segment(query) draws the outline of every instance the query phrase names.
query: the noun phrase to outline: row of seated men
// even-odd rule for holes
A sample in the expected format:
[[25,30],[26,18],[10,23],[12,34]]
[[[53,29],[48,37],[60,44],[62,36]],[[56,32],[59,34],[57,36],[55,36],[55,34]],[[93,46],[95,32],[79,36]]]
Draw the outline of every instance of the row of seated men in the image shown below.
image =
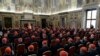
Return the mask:
[[96,56],[96,55],[100,56],[100,38],[99,34],[100,30],[92,29],[79,29],[63,28],[46,28],[42,29],[41,27],[35,27],[32,29],[25,28],[23,29],[15,29],[5,30],[4,29],[3,34],[0,39],[1,40],[0,43],[1,56],[27,56],[31,55],[36,56]]

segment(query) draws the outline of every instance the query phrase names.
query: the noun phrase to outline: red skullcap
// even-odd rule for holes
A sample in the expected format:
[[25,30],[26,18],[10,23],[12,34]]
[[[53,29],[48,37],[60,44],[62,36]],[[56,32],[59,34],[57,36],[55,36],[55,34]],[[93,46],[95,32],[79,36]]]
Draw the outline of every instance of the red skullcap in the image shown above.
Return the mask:
[[10,47],[8,47],[5,49],[5,53],[8,55],[10,55],[12,51]]
[[81,47],[80,50],[82,52],[87,52],[87,47]]
[[34,45],[29,45],[28,48],[29,51],[33,51],[34,49]]
[[68,53],[65,51],[60,51],[60,56],[68,56]]

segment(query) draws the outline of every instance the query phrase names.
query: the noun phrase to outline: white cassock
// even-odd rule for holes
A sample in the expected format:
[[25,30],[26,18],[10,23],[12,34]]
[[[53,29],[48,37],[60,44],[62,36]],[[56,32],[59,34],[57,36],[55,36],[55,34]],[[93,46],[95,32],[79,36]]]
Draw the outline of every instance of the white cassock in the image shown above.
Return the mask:
[[32,29],[32,27],[30,23],[28,25],[28,29]]

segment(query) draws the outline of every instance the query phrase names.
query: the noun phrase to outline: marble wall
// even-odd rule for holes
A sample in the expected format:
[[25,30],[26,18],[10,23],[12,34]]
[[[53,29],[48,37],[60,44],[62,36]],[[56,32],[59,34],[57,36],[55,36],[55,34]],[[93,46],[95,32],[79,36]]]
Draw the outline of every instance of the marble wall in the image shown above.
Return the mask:
[[[31,17],[34,21],[35,19],[35,25],[41,26],[41,19],[45,18],[47,22],[48,25],[52,24],[53,26],[58,27],[60,26],[61,28],[63,23],[65,25],[63,26],[69,27],[76,28],[74,27],[81,28],[79,27],[84,28],[85,28],[85,23],[86,15],[86,11],[87,9],[91,9],[96,8],[98,12],[97,15],[97,20],[96,27],[99,28],[100,28],[100,15],[99,17],[100,13],[100,6],[98,6],[100,1],[100,0],[92,0],[94,1],[90,0],[89,3],[86,3],[86,0],[83,0],[83,4],[85,4],[81,6],[83,6],[82,9],[82,10],[77,11],[73,11],[69,12],[61,13],[53,15],[36,15],[32,13],[29,13],[29,19],[31,15]],[[21,19],[25,20],[23,19],[25,14],[26,13],[16,13],[4,12],[0,12],[0,20],[2,23],[3,27],[5,27],[4,24],[4,17],[11,17],[13,21],[12,20],[13,26],[12,24],[13,28],[17,28],[18,27],[19,29],[20,25],[20,20],[23,20]],[[64,18],[64,21],[62,21],[62,18]],[[0,5],[0,9],[2,6],[3,5]],[[47,5],[50,6],[52,5]],[[48,0],[50,1],[52,0]],[[63,1],[62,3],[64,3]],[[75,5],[77,5],[76,3]],[[27,20],[29,20],[28,18]]]

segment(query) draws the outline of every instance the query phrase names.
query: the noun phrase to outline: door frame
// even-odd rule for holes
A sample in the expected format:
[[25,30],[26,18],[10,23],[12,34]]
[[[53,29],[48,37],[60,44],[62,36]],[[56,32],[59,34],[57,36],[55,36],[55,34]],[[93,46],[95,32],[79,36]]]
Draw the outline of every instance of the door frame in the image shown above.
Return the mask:
[[[44,28],[46,28],[48,26],[46,18],[43,18],[41,20],[41,27]],[[42,24],[44,19],[45,19],[46,23],[45,25],[47,26],[43,27],[43,25]]]
[[[3,28],[5,28],[5,18],[7,18],[6,16],[4,17],[3,18]],[[11,21],[12,25],[11,23],[11,28],[13,28],[13,17],[7,17],[10,18],[11,18],[12,22]]]

